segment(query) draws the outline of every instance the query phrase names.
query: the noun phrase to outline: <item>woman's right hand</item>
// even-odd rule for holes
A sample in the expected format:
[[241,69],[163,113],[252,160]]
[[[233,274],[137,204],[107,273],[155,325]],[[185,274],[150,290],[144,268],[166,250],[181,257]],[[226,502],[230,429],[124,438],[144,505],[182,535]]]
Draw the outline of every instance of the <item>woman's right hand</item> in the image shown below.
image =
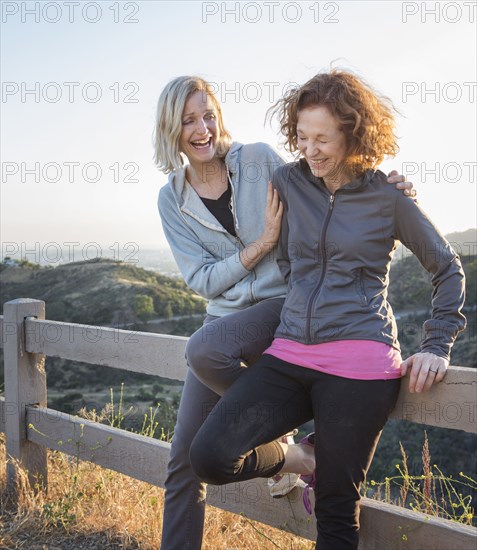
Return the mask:
[[283,205],[280,200],[277,190],[273,188],[272,183],[268,182],[267,202],[265,212],[265,228],[259,240],[269,245],[270,249],[274,247],[278,242],[281,226],[281,221],[283,213]]

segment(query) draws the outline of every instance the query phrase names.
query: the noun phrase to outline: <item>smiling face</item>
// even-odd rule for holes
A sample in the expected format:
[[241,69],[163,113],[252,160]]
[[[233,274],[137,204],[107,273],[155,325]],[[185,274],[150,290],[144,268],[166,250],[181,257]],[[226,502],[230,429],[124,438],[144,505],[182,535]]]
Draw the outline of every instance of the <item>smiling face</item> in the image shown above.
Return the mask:
[[325,106],[312,106],[300,110],[297,117],[297,145],[299,150],[308,164],[313,175],[324,179],[326,186],[335,189],[350,181],[352,177],[346,164],[347,152],[346,139],[336,119]]
[[210,96],[204,91],[196,91],[190,96],[185,105],[182,116],[182,130],[179,142],[179,150],[186,155],[191,165],[199,163],[210,162],[216,155],[218,145],[220,138],[220,131],[218,121],[218,115]]

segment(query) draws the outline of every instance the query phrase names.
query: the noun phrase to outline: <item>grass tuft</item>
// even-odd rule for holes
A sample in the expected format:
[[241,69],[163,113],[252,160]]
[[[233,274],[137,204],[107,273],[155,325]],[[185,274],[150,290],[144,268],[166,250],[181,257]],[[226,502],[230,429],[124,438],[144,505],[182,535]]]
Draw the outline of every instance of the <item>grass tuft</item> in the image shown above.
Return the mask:
[[401,443],[402,464],[395,464],[399,474],[391,477],[386,477],[383,482],[377,482],[373,480],[363,485],[362,493],[366,496],[392,504],[409,508],[414,511],[472,526],[477,526],[477,520],[472,503],[472,497],[477,491],[477,480],[460,472],[459,479],[455,479],[452,475],[446,476],[436,464],[432,464],[427,433],[424,431],[424,441],[422,451],[422,473],[417,475],[411,475],[408,466],[408,458]]

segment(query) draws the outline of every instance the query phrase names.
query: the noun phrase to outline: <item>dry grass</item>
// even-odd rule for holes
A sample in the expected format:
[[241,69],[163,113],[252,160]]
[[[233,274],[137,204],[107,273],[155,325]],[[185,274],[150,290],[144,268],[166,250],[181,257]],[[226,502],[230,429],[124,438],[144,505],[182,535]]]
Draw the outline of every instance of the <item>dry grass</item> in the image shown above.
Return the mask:
[[[142,549],[147,550],[159,548],[163,508],[163,490],[150,485],[86,462],[77,461],[61,453],[49,451],[49,491],[47,496],[42,493],[35,494],[28,484],[26,473],[22,472],[20,482],[21,487],[19,505],[15,511],[5,493],[5,454],[4,435],[0,434],[0,462],[2,466],[0,474],[0,548],[30,550]],[[211,550],[232,549],[264,550],[280,548],[284,550],[311,550],[313,543],[281,531],[208,506],[203,549]]]

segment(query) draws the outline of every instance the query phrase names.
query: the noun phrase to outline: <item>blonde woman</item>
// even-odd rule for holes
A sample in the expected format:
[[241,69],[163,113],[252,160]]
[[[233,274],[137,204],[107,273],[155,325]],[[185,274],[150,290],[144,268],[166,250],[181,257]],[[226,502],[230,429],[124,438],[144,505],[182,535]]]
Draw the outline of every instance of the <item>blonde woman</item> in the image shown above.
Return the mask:
[[[155,135],[155,161],[160,170],[169,175],[168,183],[160,191],[158,204],[165,235],[187,285],[208,300],[207,315],[203,328],[190,338],[186,352],[190,368],[184,386],[172,443],[167,475],[162,540],[162,550],[195,550],[201,548],[205,506],[206,486],[192,470],[189,458],[190,444],[209,412],[228,388],[270,344],[279,321],[287,285],[273,255],[278,239],[283,208],[276,192],[269,183],[275,170],[285,162],[269,145],[259,143],[244,145],[233,142],[223,123],[220,105],[206,82],[199,77],[185,76],[171,80],[159,97]],[[308,473],[314,469],[313,449],[306,445],[291,445],[299,473]],[[278,497],[295,486],[297,476],[279,476],[272,484],[272,492]],[[388,179],[409,194],[413,194],[412,185],[396,174]]]

